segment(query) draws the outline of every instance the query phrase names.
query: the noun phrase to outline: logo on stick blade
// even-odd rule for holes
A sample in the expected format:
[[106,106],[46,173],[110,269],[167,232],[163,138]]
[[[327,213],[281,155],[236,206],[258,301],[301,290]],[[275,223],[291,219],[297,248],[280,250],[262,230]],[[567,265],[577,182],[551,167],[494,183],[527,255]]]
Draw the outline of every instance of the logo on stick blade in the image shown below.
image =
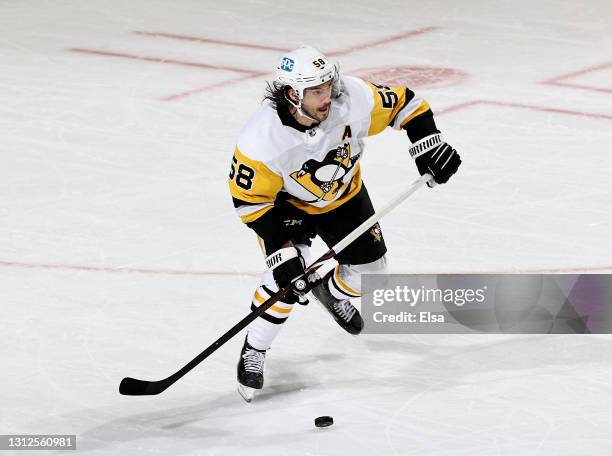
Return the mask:
[[293,70],[294,64],[294,60],[291,59],[287,57],[282,58],[281,69],[285,71],[290,72]]

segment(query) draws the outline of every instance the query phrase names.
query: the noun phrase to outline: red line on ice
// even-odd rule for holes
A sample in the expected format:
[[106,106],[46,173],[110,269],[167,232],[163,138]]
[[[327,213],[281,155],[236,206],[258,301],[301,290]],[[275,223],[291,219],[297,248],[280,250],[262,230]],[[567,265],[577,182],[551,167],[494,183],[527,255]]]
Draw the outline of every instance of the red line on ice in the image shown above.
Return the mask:
[[192,89],[182,92],[165,96],[159,98],[159,100],[164,101],[172,101],[187,97],[193,95],[211,90],[220,87],[224,87],[242,82],[246,80],[261,77],[267,73],[252,73],[254,74],[242,76],[234,79],[224,80],[208,85]]
[[161,32],[133,31],[132,34],[145,36],[166,38],[178,40],[198,42],[227,46],[240,47],[254,49],[282,52],[287,52],[289,49],[277,47],[240,42],[207,38]]
[[563,87],[592,91],[606,93],[612,93],[612,88],[608,89],[609,88],[603,88],[578,84],[563,82],[551,82],[547,85],[553,85]]
[[596,71],[612,67],[612,62],[607,62],[602,64],[596,65],[589,67],[573,72],[553,77],[543,82],[546,83],[555,82],[561,80],[570,78],[586,74]]
[[550,78],[542,82],[543,84],[554,85],[563,87],[579,89],[607,93],[612,93],[612,88],[605,88],[582,84],[567,82],[568,79],[594,72],[606,69],[612,67],[612,62],[608,62],[601,64],[592,66],[579,70]]
[[481,275],[506,274],[544,274],[548,273],[553,274],[571,274],[599,272],[608,271],[612,271],[612,265],[610,266],[573,267],[551,268],[530,268],[505,270],[477,271],[473,270],[433,271],[416,271],[400,273],[401,274],[423,274],[432,275],[441,274],[466,275],[477,274]]
[[[185,35],[161,32],[133,31],[133,34],[152,37],[159,37],[172,39],[206,43],[227,46],[241,47],[253,49],[266,50],[280,52],[286,52],[291,49],[233,41],[215,39]],[[430,32],[438,29],[438,27],[432,26],[428,26],[423,28],[412,30],[373,41],[360,44],[343,49],[327,52],[327,55],[334,56],[344,55],[372,47],[396,41]]]
[[[256,44],[199,37],[161,32],[133,31],[132,33],[137,35],[153,37],[157,37],[221,45],[280,52],[287,52],[289,49]],[[419,35],[433,31],[439,28],[434,26],[430,26],[386,37],[373,41],[360,44],[343,49],[328,52],[327,55],[334,56],[346,55],[357,51]],[[226,85],[223,81],[220,82],[161,97],[159,99],[163,101],[173,101],[228,85],[232,85],[250,79],[260,77],[267,74],[266,72],[259,72],[251,71],[250,76],[228,80]]]
[[[178,35],[171,33],[152,32],[134,31],[135,34],[140,35],[198,42],[216,44],[282,52],[288,51],[290,49],[278,48],[234,41],[216,40],[192,36],[182,35]],[[339,56],[348,54],[375,46],[388,43],[410,37],[424,34],[439,29],[432,26],[418,29],[383,38],[378,40],[353,46],[340,50],[328,52],[327,55]],[[254,73],[246,77],[222,81],[173,94],[160,97],[159,100],[164,101],[175,101],[200,93],[207,92],[216,88],[234,84],[266,75],[268,73]]]
[[[204,63],[137,55],[118,52],[81,48],[71,48],[70,51],[88,54],[137,60],[176,65],[209,69],[231,71],[247,75],[242,78],[237,78],[216,83],[161,97],[159,99],[163,101],[171,101],[176,100],[224,86],[238,83],[246,80],[263,76],[268,73],[243,68],[214,65]],[[161,32],[133,31],[132,33],[136,35],[165,38],[220,45],[279,52],[286,52],[288,49],[278,47],[241,42]],[[354,52],[380,45],[427,33],[439,29],[434,26],[429,26],[386,37],[373,41],[360,44],[339,50],[328,52],[328,55],[335,56],[345,55]]]
[[[264,272],[242,271],[198,271],[162,269],[123,267],[105,267],[81,265],[59,264],[32,263],[0,261],[0,267],[35,269],[68,270],[91,272],[120,273],[159,275],[190,276],[259,276]],[[527,273],[571,273],[605,271],[612,271],[612,265],[608,266],[571,267],[557,268],[534,268],[518,269],[502,271],[485,271],[463,270],[446,271],[442,270],[434,271],[418,271],[403,272],[403,274],[504,274]]]
[[16,268],[41,269],[62,269],[93,272],[128,273],[153,274],[164,275],[193,276],[260,276],[262,273],[231,271],[193,271],[183,270],[161,269],[136,268],[130,267],[104,267],[81,265],[59,264],[29,263],[0,261],[0,266]]
[[437,115],[441,115],[477,105],[488,105],[504,107],[511,107],[531,110],[543,112],[548,112],[569,115],[610,120],[612,120],[612,115],[570,110],[551,107],[532,105],[511,102],[488,100],[474,100],[466,102],[435,111]]
[[153,62],[164,64],[170,64],[184,66],[235,72],[251,75],[254,75],[256,72],[242,68],[214,65],[204,63],[154,57],[140,56],[131,54],[81,48],[71,48],[70,51],[74,52],[97,55],[130,59]]
[[435,111],[435,115],[438,115],[437,116],[460,110],[471,106],[481,104],[481,102],[477,100],[473,100],[444,108],[438,110],[437,108]]
[[370,42],[357,45],[335,51],[328,52],[327,55],[332,56],[337,56],[344,55],[365,49],[392,42],[404,39],[409,37],[416,36],[433,31],[439,28],[434,26],[430,26],[419,29],[408,31],[400,34],[394,35]]

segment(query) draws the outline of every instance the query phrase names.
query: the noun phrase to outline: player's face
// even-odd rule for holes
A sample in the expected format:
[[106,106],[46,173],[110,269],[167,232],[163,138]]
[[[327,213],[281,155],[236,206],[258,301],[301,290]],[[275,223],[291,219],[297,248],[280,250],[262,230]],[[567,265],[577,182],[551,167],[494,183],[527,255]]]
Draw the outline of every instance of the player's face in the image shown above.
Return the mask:
[[329,81],[325,83],[314,87],[309,88],[304,91],[304,97],[302,101],[302,108],[307,114],[321,122],[325,120],[328,116],[331,108],[331,98],[333,81]]

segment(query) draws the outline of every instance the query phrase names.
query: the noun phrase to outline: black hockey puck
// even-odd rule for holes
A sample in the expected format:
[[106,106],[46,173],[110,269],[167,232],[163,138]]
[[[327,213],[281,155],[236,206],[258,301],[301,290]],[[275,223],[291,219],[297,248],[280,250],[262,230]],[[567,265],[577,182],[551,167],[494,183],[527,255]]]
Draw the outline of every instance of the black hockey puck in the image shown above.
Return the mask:
[[316,427],[327,427],[332,425],[333,423],[333,418],[330,416],[321,416],[316,418],[315,418],[314,422]]

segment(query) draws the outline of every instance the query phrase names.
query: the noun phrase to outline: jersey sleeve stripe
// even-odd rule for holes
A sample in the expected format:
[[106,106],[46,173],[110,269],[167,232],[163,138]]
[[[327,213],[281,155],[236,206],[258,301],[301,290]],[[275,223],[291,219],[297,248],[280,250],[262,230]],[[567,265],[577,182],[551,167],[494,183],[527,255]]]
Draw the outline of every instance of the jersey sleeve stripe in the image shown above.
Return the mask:
[[419,98],[419,105],[410,107],[411,103],[407,106],[405,111],[407,111],[402,114],[405,116],[397,128],[402,128],[409,122],[416,117],[426,112],[431,109],[429,104],[426,101]]
[[390,122],[390,126],[395,127],[395,123],[398,116],[415,97],[415,93],[411,90],[410,89],[406,89],[405,95],[401,107],[398,103],[398,108],[394,115],[392,117]]

